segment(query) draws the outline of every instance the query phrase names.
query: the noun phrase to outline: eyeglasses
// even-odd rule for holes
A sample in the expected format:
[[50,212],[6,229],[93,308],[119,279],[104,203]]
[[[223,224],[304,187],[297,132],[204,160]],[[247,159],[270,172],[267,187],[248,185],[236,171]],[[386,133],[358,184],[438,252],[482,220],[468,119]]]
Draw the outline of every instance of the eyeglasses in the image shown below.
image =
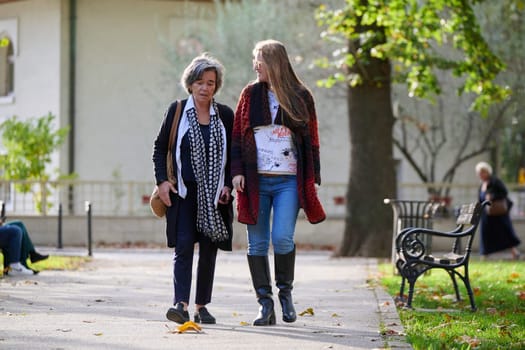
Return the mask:
[[253,60],[252,58],[252,63],[254,67],[259,68],[265,63],[261,61],[258,61],[258,60],[254,58]]

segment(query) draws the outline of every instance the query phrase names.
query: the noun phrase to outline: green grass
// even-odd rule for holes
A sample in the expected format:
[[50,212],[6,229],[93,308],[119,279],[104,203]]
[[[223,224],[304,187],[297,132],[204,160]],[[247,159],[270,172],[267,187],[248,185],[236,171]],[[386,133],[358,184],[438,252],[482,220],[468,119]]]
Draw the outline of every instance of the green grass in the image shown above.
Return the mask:
[[[474,291],[477,311],[471,312],[468,296],[462,282],[458,281],[462,301],[456,302],[452,283],[447,273],[440,269],[433,269],[430,274],[419,277],[416,283],[412,310],[404,308],[402,303],[397,305],[398,312],[406,334],[407,340],[416,350],[423,349],[427,350],[482,349],[490,350],[501,349],[510,350],[525,349],[525,263],[505,261],[472,261],[469,268],[471,285]],[[398,296],[401,278],[393,273],[392,264],[380,264],[380,282],[394,298]],[[409,289],[405,286],[405,293]]]
[[[70,256],[50,255],[48,259],[32,264],[28,262],[28,266],[38,271],[51,270],[74,270],[79,268],[92,259],[91,257],[83,256]],[[3,266],[3,254],[0,254],[0,266]],[[0,276],[2,276],[3,272],[0,267]]]

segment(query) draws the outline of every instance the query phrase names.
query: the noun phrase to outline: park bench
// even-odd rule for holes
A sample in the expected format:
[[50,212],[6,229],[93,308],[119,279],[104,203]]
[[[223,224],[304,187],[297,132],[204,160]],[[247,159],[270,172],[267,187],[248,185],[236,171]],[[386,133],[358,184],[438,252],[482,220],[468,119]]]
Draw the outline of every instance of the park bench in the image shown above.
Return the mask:
[[[395,267],[397,259],[397,252],[395,248],[395,244],[398,234],[404,229],[410,227],[417,227],[431,229],[433,228],[433,219],[435,214],[441,203],[433,201],[413,200],[404,200],[385,198],[384,203],[390,205],[393,211],[393,227],[391,259],[392,265],[395,273],[397,273],[397,269]],[[427,252],[430,252],[432,247],[432,241],[430,235],[429,237],[425,237],[423,242],[425,245]]]
[[[476,310],[473,292],[470,283],[468,270],[472,244],[480,220],[482,208],[489,202],[465,204],[461,206],[456,222],[457,227],[453,231],[445,232],[420,227],[406,228],[398,234],[395,243],[397,255],[396,267],[402,278],[399,296],[400,300],[406,301],[406,306],[411,309],[415,283],[419,276],[432,269],[438,268],[446,270],[452,281],[457,301],[461,300],[456,277],[463,281],[469,297],[472,311]],[[429,237],[439,237],[449,242],[451,250],[438,255],[428,251],[424,242]],[[404,290],[406,281],[409,285],[408,300],[404,296]]]

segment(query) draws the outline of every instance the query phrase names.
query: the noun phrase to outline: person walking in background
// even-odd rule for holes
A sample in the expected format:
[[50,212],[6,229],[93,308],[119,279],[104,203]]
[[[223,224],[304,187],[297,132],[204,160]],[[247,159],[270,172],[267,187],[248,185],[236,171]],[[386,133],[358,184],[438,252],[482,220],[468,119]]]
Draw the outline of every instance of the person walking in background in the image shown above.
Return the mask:
[[22,264],[20,255],[23,237],[23,233],[21,229],[14,225],[2,225],[0,228],[0,248],[4,254],[4,264],[7,268],[7,275],[12,276],[16,276],[33,275],[35,272]]
[[[166,315],[169,320],[179,323],[189,321],[188,308],[192,278],[192,268],[195,242],[199,242],[199,255],[197,271],[194,322],[213,324],[217,321],[205,307],[211,301],[216,259],[218,249],[232,251],[232,227],[233,215],[230,168],[230,148],[233,119],[233,110],[228,106],[215,102],[214,96],[222,86],[223,78],[223,66],[219,61],[207,54],[203,54],[193,59],[185,69],[181,78],[181,83],[189,95],[187,99],[171,104],[166,113],[158,134],[154,142],[153,160],[155,177],[161,200],[167,205],[166,222],[167,246],[174,248],[173,268],[174,306],[168,310]],[[170,131],[175,118],[177,103],[181,104],[181,112],[173,145],[173,160],[176,185],[169,181],[166,162]]]
[[510,248],[513,259],[517,260],[520,256],[517,246],[521,243],[515,232],[510,217],[510,211],[512,207],[512,202],[508,197],[508,192],[506,187],[500,179],[493,175],[492,167],[487,162],[479,162],[475,168],[476,172],[481,182],[478,193],[480,202],[487,200],[491,201],[493,206],[498,205],[497,201],[505,201],[501,204],[507,208],[500,213],[491,213],[491,207],[486,207],[488,211],[483,211],[480,224],[480,254],[483,256]]
[[260,326],[276,324],[268,254],[271,239],[274,252],[275,279],[284,322],[295,322],[297,317],[292,298],[296,252],[294,233],[299,209],[303,208],[308,220],[312,223],[319,223],[325,219],[325,212],[318,198],[316,185],[321,183],[320,170],[318,124],[312,93],[299,79],[291,66],[285,46],[280,42],[273,40],[257,42],[253,51],[253,68],[257,75],[257,80],[249,84],[242,91],[236,108],[232,140],[232,181],[237,193],[238,221],[247,225],[248,244],[247,257],[252,281],[260,308],[253,325]]

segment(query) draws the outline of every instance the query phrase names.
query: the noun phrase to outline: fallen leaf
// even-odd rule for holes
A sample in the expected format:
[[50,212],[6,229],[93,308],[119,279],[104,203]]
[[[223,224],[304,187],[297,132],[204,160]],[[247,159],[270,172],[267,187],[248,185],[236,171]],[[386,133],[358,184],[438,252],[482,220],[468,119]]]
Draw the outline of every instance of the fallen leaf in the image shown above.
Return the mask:
[[189,331],[194,331],[199,332],[203,329],[198,324],[192,321],[188,321],[186,322],[177,328],[177,333],[183,333]]
[[242,326],[246,326],[250,325],[250,323],[243,321],[241,321],[240,324]]
[[308,308],[300,313],[299,312],[299,316],[303,316],[308,315],[312,316],[314,315],[314,311],[312,307]]
[[397,335],[400,333],[392,329],[388,329],[381,332],[382,335]]
[[339,317],[341,316],[336,313],[334,313],[330,316],[333,317]]
[[518,299],[523,300],[525,300],[525,291],[520,291],[516,293],[518,297]]
[[101,336],[104,334],[101,332],[97,333],[94,333],[95,336]]
[[488,314],[489,314],[493,315],[497,313],[497,309],[495,308],[487,308],[486,310]]
[[472,348],[474,348],[480,345],[481,343],[481,341],[479,339],[470,337],[471,336],[464,335],[460,337],[459,338],[459,342],[465,343],[469,345]]

